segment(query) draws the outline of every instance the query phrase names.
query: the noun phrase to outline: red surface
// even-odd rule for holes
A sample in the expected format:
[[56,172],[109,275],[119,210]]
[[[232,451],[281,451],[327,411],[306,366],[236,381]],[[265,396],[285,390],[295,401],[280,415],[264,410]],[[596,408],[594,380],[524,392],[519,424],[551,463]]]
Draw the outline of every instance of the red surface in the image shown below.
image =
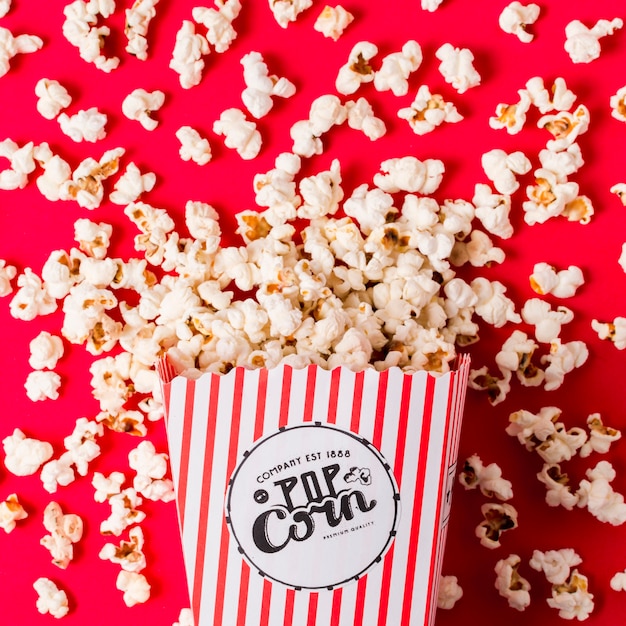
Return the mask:
[[[490,552],[473,535],[485,497],[456,485],[443,574],[456,574],[465,594],[453,610],[438,612],[437,626],[502,619],[511,624],[554,624],[559,617],[545,602],[550,585],[526,563],[535,549],[575,548],[584,561],[579,570],[588,576],[596,607],[589,624],[612,626],[625,614],[626,595],[609,589],[610,576],[626,567],[625,529],[600,523],[585,510],[550,509],[544,502],[544,486],[535,479],[542,462],[504,432],[510,411],[558,405],[567,426],[584,426],[588,414],[599,411],[607,425],[626,427],[623,386],[626,369],[624,355],[592,332],[589,321],[626,315],[626,277],[616,262],[626,235],[626,210],[608,188],[626,179],[622,156],[626,126],[610,117],[609,97],[625,84],[626,31],[602,40],[602,57],[588,65],[573,65],[563,48],[565,24],[576,18],[591,26],[597,19],[617,17],[616,3],[600,0],[593,2],[544,1],[532,44],[524,44],[499,29],[496,17],[507,2],[446,0],[435,14],[420,10],[418,0],[370,4],[348,0],[342,3],[357,19],[336,43],[312,30],[321,2],[284,31],[275,22],[264,0],[248,1],[235,24],[239,37],[227,53],[209,55],[202,84],[185,92],[168,66],[180,21],[191,18],[192,2],[161,0],[149,31],[149,61],[143,62],[124,54],[123,6],[107,21],[113,32],[106,49],[122,57],[121,67],[107,75],[79,59],[78,53],[61,35],[63,1],[16,1],[0,24],[15,33],[39,34],[46,42],[42,51],[12,59],[10,72],[0,79],[0,140],[8,136],[20,144],[45,141],[75,167],[86,156],[98,158],[107,148],[126,147],[124,160],[158,175],[157,187],[143,199],[169,211],[180,225],[186,200],[208,201],[220,211],[226,243],[235,242],[233,214],[254,206],[252,174],[270,169],[277,153],[291,148],[288,130],[294,122],[307,116],[311,99],[334,90],[335,76],[355,42],[368,39],[380,47],[379,59],[413,37],[422,45],[425,61],[411,77],[409,95],[399,99],[366,85],[354,95],[367,97],[387,124],[389,134],[375,143],[344,126],[324,137],[326,153],[305,163],[304,175],[328,168],[331,158],[340,158],[346,195],[358,184],[370,182],[382,159],[407,155],[443,159],[447,171],[435,198],[471,198],[475,182],[487,182],[480,166],[480,154],[490,149],[523,150],[535,165],[548,135],[534,127],[535,112],[522,133],[514,136],[490,129],[487,122],[499,102],[513,102],[529,77],[540,75],[548,83],[560,75],[591,112],[591,130],[579,139],[586,165],[572,178],[594,202],[596,213],[588,226],[557,219],[530,228],[522,220],[523,191],[514,196],[514,238],[498,243],[508,255],[501,266],[458,272],[463,276],[483,275],[504,282],[518,309],[533,295],[527,279],[538,260],[559,266],[579,265],[588,280],[577,296],[563,303],[575,311],[575,320],[563,329],[563,340],[586,340],[590,351],[589,361],[554,392],[515,387],[505,402],[492,408],[484,395],[469,391],[459,458],[478,452],[485,463],[498,462],[515,489],[512,504],[519,510],[519,528],[504,535],[501,548]],[[106,540],[97,531],[109,508],[94,502],[89,478],[81,478],[52,497],[42,489],[38,476],[17,479],[0,466],[0,499],[16,491],[30,516],[10,535],[0,534],[0,576],[2,624],[45,624],[53,619],[37,614],[32,581],[47,575],[68,591],[72,609],[63,624],[148,623],[169,626],[188,603],[174,505],[145,502],[147,574],[153,593],[147,604],[127,609],[114,585],[118,567],[97,557]],[[79,417],[93,417],[99,409],[90,392],[88,366],[93,359],[79,346],[69,346],[57,369],[63,378],[62,396],[56,401],[30,403],[22,389],[28,371],[28,342],[43,329],[60,332],[61,312],[27,323],[10,317],[7,298],[0,305],[4,407],[0,421],[0,440],[19,427],[29,435],[52,442],[57,453]],[[73,222],[81,216],[115,226],[111,256],[132,256],[135,230],[118,206],[106,202],[92,213],[70,202],[48,203],[39,193],[33,180],[24,190],[0,193],[0,257],[17,266],[39,272],[50,251],[73,246]],[[239,59],[250,50],[262,51],[271,71],[294,81],[299,93],[288,101],[278,100],[272,112],[258,124],[265,144],[258,159],[245,163],[211,132],[213,122],[224,108],[239,105],[243,82]],[[35,110],[34,84],[43,77],[59,80],[74,97],[69,113],[95,106],[109,115],[107,138],[95,144],[74,144],[60,132],[57,122],[45,120]],[[85,534],[67,571],[52,566],[47,551],[41,546],[43,509],[51,498],[85,518]],[[395,114],[409,104],[421,83],[454,102],[466,120],[418,138]],[[483,84],[459,96],[442,78],[433,52],[444,42],[472,49]],[[509,608],[494,588],[494,563],[512,552],[522,556],[521,573],[532,583],[531,606],[523,614]],[[161,125],[151,133],[121,115],[122,98],[136,87],[166,92],[166,103],[157,116]],[[215,158],[205,168],[180,160],[175,132],[184,123],[195,127],[211,139]],[[129,471],[127,454],[140,440],[109,432],[102,439],[103,455],[90,466],[96,472]],[[625,442],[619,441],[607,457],[594,456],[564,465],[574,486],[600,458],[609,458],[618,472],[613,488],[626,494]],[[481,341],[471,349],[475,367],[489,364],[513,326],[498,330],[482,325]],[[149,436],[161,451],[165,449],[164,424],[149,424]]]

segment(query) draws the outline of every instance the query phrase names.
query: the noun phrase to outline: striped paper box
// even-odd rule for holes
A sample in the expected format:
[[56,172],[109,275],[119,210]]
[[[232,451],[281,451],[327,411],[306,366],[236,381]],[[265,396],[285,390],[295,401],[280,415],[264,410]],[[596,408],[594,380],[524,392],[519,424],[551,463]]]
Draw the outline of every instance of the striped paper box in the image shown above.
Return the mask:
[[406,374],[396,368],[381,372],[370,370],[355,373],[343,367],[328,371],[313,366],[297,371],[288,366],[257,370],[233,369],[227,375],[206,374],[194,381],[175,375],[164,361],[161,366],[171,467],[175,486],[191,605],[197,626],[425,626],[433,621],[455,470],[469,359],[461,356],[457,369],[439,377],[425,372]]

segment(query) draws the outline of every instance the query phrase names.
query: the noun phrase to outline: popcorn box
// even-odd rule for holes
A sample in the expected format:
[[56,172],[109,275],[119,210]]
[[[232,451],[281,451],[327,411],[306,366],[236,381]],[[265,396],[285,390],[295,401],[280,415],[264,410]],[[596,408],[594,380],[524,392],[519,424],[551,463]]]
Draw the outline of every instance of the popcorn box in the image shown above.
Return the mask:
[[419,626],[433,623],[456,463],[469,360],[463,355],[456,369],[442,376],[423,372],[405,374],[400,369],[353,371],[342,367],[329,371],[313,366],[298,371],[288,366],[258,370],[233,369],[227,375],[206,374],[194,380],[175,375],[166,360],[159,364],[165,402],[168,440],[192,608],[197,626]]

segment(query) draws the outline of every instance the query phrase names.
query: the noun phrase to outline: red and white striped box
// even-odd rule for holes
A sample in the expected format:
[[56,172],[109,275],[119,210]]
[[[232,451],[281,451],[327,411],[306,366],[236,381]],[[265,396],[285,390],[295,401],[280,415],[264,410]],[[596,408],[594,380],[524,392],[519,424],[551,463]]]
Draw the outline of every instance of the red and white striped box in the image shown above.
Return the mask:
[[288,366],[255,370],[235,369],[224,375],[206,374],[195,381],[174,375],[165,361],[160,369],[164,393],[171,468],[175,484],[185,563],[196,626],[424,626],[433,622],[455,470],[469,362],[469,357],[460,357],[458,368],[442,376],[421,372],[406,374],[396,368],[381,372],[366,370],[355,373],[343,367],[328,371],[313,366],[297,371]]

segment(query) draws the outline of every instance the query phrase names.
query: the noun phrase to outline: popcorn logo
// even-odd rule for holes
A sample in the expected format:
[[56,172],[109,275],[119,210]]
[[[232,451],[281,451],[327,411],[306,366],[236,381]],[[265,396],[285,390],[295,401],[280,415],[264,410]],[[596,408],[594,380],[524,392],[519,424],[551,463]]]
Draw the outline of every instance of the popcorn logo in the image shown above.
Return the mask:
[[294,589],[332,589],[358,579],[382,559],[395,537],[400,514],[400,500],[397,485],[390,467],[377,449],[361,437],[332,425],[315,422],[281,429],[260,441],[246,453],[230,479],[226,499],[226,521],[243,557],[263,576]]

